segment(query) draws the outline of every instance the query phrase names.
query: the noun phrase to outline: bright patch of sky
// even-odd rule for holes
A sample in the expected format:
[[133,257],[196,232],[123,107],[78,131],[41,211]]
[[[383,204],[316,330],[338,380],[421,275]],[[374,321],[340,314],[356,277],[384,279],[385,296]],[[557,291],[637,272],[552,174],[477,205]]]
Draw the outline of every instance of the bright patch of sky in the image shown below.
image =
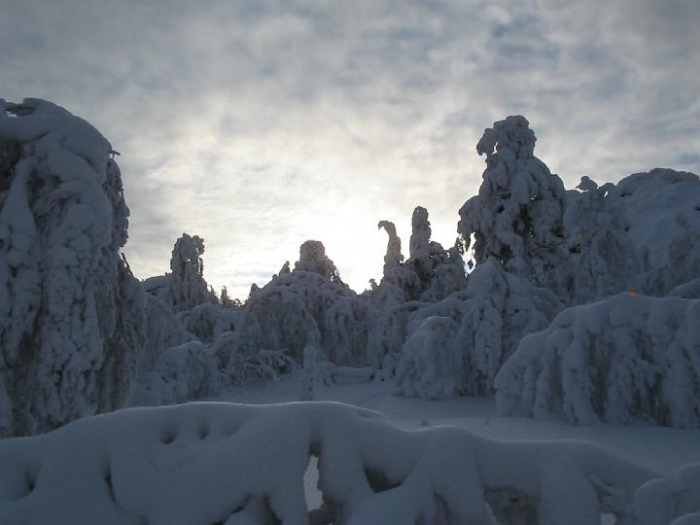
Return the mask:
[[233,296],[245,298],[251,283],[264,284],[287,260],[296,261],[300,244],[309,238],[322,241],[345,281],[359,292],[380,276],[387,234],[376,229],[378,220],[395,221],[407,255],[412,209],[420,204],[429,210],[434,239],[449,247],[455,241],[459,207],[478,190],[484,165],[474,150],[483,129],[511,114],[525,114],[538,137],[537,155],[572,188],[585,173],[598,181],[616,181],[629,174],[661,166],[700,173],[700,4],[695,0],[632,0],[579,2],[559,0],[239,0],[167,1],[7,0],[0,16],[0,97],[16,102],[30,96],[50,99],[96,125],[119,152],[127,201],[131,209],[130,239],[125,252],[136,275],[142,278],[167,272],[172,244],[184,232],[205,238],[205,277],[216,289],[226,285]]

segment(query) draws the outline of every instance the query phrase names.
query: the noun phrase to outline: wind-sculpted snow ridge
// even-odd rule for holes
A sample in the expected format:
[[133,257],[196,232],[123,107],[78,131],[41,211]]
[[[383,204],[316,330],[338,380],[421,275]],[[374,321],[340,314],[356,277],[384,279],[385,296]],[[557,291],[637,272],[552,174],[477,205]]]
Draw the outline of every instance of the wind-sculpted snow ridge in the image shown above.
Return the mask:
[[561,413],[568,421],[578,424],[593,424],[601,421],[618,424],[645,422],[687,428],[700,428],[700,301],[678,297],[657,298],[625,293],[598,303],[570,308],[559,314],[547,329],[524,338],[511,358],[502,367],[495,379],[499,412],[504,415],[522,415],[546,418]]
[[113,152],[109,143],[93,126],[53,103],[37,99],[25,99],[20,105],[0,100],[0,131],[2,167],[0,174],[0,436],[47,431],[74,419],[123,406],[127,401],[145,336],[145,297],[118,251],[126,242],[129,211],[124,201],[120,170],[110,156]]
[[[406,432],[387,422],[378,413],[335,403],[296,403],[262,406],[221,403],[197,403],[167,407],[125,410],[81,420],[42,436],[0,440],[0,522],[7,525],[25,523],[93,525],[294,524],[376,525],[457,524],[599,524],[603,513],[617,515],[618,523],[656,525],[668,523],[669,512],[698,510],[699,468],[687,467],[677,480],[656,479],[655,474],[581,442],[503,442],[486,440],[457,427],[438,427]],[[312,455],[318,457],[319,483],[324,502],[317,509],[308,509],[303,478]],[[667,520],[634,519],[638,507]],[[682,488],[676,505],[668,505],[669,498]],[[634,498],[641,486],[643,498]]]

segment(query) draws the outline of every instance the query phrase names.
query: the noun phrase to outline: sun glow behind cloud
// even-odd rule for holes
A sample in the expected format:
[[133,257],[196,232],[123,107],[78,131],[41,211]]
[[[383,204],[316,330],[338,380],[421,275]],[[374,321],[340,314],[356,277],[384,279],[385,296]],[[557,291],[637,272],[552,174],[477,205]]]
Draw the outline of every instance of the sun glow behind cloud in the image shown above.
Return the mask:
[[484,165],[473,149],[484,128],[510,114],[525,114],[538,136],[537,155],[572,188],[584,173],[604,182],[659,165],[700,172],[700,61],[699,4],[694,0],[622,0],[618,2],[381,0],[335,1],[313,0],[244,0],[91,2],[80,0],[22,2],[11,0],[0,18],[1,65],[0,96],[13,101],[30,95],[51,99],[95,124],[122,154],[119,159],[132,216],[127,256],[139,278],[166,272],[174,240],[185,231],[205,238],[205,276],[217,289],[226,284],[233,295],[244,298],[251,283],[262,284],[288,260],[296,261],[300,243],[311,238],[323,241],[345,280],[360,291],[371,277],[379,279],[387,234],[376,230],[379,219],[395,221],[407,255],[411,212],[417,204],[429,209],[435,239],[448,247],[455,239],[458,207],[478,190]]

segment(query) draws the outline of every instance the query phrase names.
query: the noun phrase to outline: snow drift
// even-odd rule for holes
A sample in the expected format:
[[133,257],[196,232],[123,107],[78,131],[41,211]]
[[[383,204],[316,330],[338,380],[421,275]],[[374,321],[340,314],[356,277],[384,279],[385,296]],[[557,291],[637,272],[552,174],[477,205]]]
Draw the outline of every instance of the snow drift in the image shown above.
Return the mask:
[[[544,524],[600,524],[601,513],[615,514],[622,523],[667,524],[639,516],[639,508],[664,519],[700,508],[698,467],[687,467],[677,480],[656,479],[654,474],[581,442],[503,442],[487,440],[452,426],[410,431],[398,429],[375,412],[334,403],[299,403],[259,406],[218,403],[195,403],[181,406],[124,410],[78,421],[43,436],[0,440],[0,522],[7,524],[32,523],[188,525],[199,524],[318,524],[373,525],[537,523]],[[311,456],[318,456],[319,488],[323,495],[321,508],[309,509],[305,500],[303,477]],[[678,497],[675,505],[668,505],[670,496]],[[644,498],[634,496],[642,488]]]

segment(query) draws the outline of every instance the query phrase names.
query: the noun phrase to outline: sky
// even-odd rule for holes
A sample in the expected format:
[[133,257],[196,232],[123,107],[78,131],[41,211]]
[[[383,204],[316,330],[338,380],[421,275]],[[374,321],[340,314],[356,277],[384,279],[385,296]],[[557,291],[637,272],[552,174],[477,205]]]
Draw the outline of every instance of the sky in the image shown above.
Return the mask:
[[615,182],[628,175],[659,166],[700,173],[700,2],[696,0],[459,0],[60,0],[3,0],[0,19],[0,98],[15,102],[31,96],[51,100],[95,125],[117,150],[131,216],[126,256],[136,277],[143,278],[168,272],[172,246],[183,232],[205,240],[204,277],[217,290],[226,285],[231,296],[245,299],[252,283],[263,285],[289,260],[293,264],[305,239],[321,240],[344,280],[360,293],[372,278],[379,280],[388,236],[376,226],[381,219],[395,222],[407,257],[411,215],[416,205],[428,208],[434,239],[449,248],[455,241],[459,207],[478,191],[485,162],[474,149],[484,129],[509,115],[524,114],[538,138],[535,154],[572,189],[584,174],[599,182]]

